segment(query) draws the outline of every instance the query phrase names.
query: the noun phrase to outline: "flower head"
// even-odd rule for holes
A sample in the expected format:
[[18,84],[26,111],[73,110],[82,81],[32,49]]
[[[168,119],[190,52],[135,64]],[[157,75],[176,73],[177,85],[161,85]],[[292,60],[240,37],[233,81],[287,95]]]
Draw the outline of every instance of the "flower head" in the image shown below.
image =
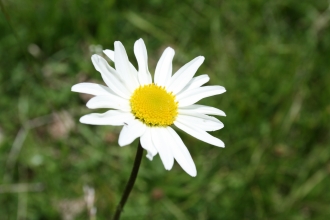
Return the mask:
[[214,131],[223,128],[223,123],[216,118],[208,115],[225,116],[225,113],[217,108],[194,104],[200,100],[207,97],[224,93],[226,88],[219,86],[201,86],[210,80],[207,74],[194,77],[197,70],[204,60],[204,56],[199,56],[183,66],[172,75],[172,62],[174,55],[174,51],[171,47],[166,48],[157,64],[153,80],[148,69],[146,48],[143,39],[135,41],[134,50],[138,65],[138,71],[129,61],[124,46],[117,40],[114,45],[115,50],[106,50],[102,51],[115,63],[115,69],[111,67],[105,59],[98,55],[92,55],[92,61],[96,70],[100,72],[103,79],[107,86],[91,83],[80,83],[73,86],[72,91],[95,95],[95,97],[88,101],[87,107],[91,109],[104,108],[113,109],[101,114],[94,113],[83,116],[80,120],[81,123],[96,125],[104,125],[123,126],[119,136],[119,146],[130,145],[135,139],[140,137],[141,146],[147,151],[147,158],[151,160],[158,152],[166,170],[171,170],[175,159],[184,170],[191,176],[197,176],[196,168],[189,152],[181,139],[171,126],[173,125],[200,140],[215,146],[224,147],[224,143],[219,139],[209,134],[208,131]]

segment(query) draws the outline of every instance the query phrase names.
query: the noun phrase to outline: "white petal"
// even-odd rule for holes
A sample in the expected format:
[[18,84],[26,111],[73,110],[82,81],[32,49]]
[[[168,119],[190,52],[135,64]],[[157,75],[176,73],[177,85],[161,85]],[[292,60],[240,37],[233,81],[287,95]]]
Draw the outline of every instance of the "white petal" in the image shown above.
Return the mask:
[[134,116],[130,113],[128,112],[124,112],[120,110],[110,110],[106,112],[101,114],[97,113],[94,113],[88,114],[80,118],[80,122],[85,124],[98,125],[108,125],[119,126],[129,122],[129,121],[134,120]]
[[149,160],[152,160],[155,155],[157,155],[157,151],[153,144],[151,135],[149,126],[148,128],[147,126],[145,133],[141,136],[140,141],[141,141],[141,145],[146,151],[147,149],[147,155],[146,155]]
[[118,73],[111,67],[109,65],[106,60],[98,55],[93,55],[92,57],[92,61],[96,70],[100,72],[103,79],[110,89],[120,96],[124,98],[129,99],[131,94],[117,77]]
[[190,105],[185,107],[179,108],[179,114],[184,114],[191,115],[192,112],[195,112],[203,114],[211,115],[226,116],[226,114],[221,110],[213,107],[201,105]]
[[154,128],[150,128],[152,139],[153,142],[155,147],[159,154],[164,166],[166,170],[171,170],[171,169],[173,166],[174,162],[174,158],[170,149],[168,145],[168,143],[166,139],[166,135],[163,134],[166,132],[166,128],[160,127],[152,127]]
[[106,54],[107,57],[111,59],[111,61],[115,62],[113,61],[115,61],[114,56],[114,51],[112,50],[107,49],[102,51]]
[[76,92],[89,94],[94,95],[103,95],[114,94],[112,90],[109,88],[105,86],[93,83],[80,83],[73,86],[72,85],[71,91]]
[[171,127],[167,127],[166,129],[170,136],[168,138],[170,148],[175,159],[182,168],[184,170],[190,175],[194,177],[197,175],[197,171],[195,165],[191,156],[188,150],[183,142],[179,136]]
[[190,81],[178,94],[177,97],[181,96],[179,95],[186,91],[197,88],[201,87],[203,85],[208,82],[210,78],[209,77],[207,74],[205,74],[195,77],[191,80]]
[[[113,50],[112,50],[106,49],[108,50],[103,50],[104,53],[114,62],[115,62],[115,54]],[[135,67],[133,66],[131,62],[129,62],[130,69],[134,76],[137,75],[137,71]],[[119,78],[121,78],[120,76]]]
[[130,121],[125,124],[122,129],[120,133],[118,142],[121,147],[124,146],[131,144],[135,139],[143,135],[146,129],[146,125],[141,122],[140,120],[136,119],[131,121]]
[[157,64],[155,72],[154,80],[155,84],[156,84],[160,86],[166,86],[171,77],[172,73],[172,61],[175,53],[173,49],[169,47],[165,49],[160,59]]
[[221,122],[217,119],[213,117],[205,115],[198,113],[197,112],[194,116],[184,115],[179,114],[176,119],[176,121],[184,124],[188,124],[192,127],[196,127],[205,131],[213,131],[221,129],[224,127],[223,123]]
[[175,123],[174,121],[175,126],[194,137],[200,140],[215,146],[221,147],[225,147],[224,143],[219,139],[209,134],[205,131],[197,127],[193,127],[188,124],[184,124],[181,122],[176,121]]
[[[130,63],[130,70],[132,74],[132,75],[137,76],[138,76],[138,72],[134,66]],[[139,82],[138,85],[140,85]]]
[[126,111],[130,111],[131,109],[130,105],[128,100],[115,95],[108,94],[107,96],[97,96],[91,99],[87,102],[86,106],[91,109],[104,108],[112,108],[121,110]]
[[173,92],[174,94],[178,94],[190,81],[193,77],[197,70],[204,61],[206,59],[202,56],[198,56],[200,57],[197,57],[179,69],[173,76],[170,81],[170,83],[167,88],[168,88],[168,90]]
[[138,74],[138,78],[140,85],[152,84],[152,81],[151,75],[148,69],[148,59],[146,47],[144,41],[141,39],[140,39],[136,41],[134,45],[134,52],[138,63],[139,69]]
[[204,86],[206,87],[202,87],[190,90],[181,94],[179,100],[177,96],[177,98],[179,107],[183,107],[186,106],[191,105],[206,97],[208,97],[224,93],[226,91],[224,87],[220,86]]
[[114,43],[115,51],[115,66],[123,82],[125,82],[127,89],[131,92],[133,92],[139,85],[137,77],[137,75],[132,72],[132,68],[130,65],[126,51],[124,47],[121,42],[117,41]]
[[108,75],[110,75],[109,74],[114,76],[117,77],[118,80],[121,81],[120,77],[119,79],[119,74],[114,68],[110,66],[106,60],[102,57],[96,54],[93,54],[91,58],[94,66],[97,71],[101,72],[101,74],[104,73]]

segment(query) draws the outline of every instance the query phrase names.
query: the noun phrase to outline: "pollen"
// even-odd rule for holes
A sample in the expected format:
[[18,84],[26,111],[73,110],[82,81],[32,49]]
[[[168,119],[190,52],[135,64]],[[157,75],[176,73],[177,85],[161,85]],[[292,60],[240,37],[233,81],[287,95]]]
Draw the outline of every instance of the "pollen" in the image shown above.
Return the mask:
[[171,92],[167,92],[164,87],[159,86],[152,83],[152,84],[141,86],[134,91],[130,99],[131,110],[135,117],[141,121],[145,124],[149,126],[167,126],[172,125],[175,120],[178,113],[178,102],[175,101],[175,97]]

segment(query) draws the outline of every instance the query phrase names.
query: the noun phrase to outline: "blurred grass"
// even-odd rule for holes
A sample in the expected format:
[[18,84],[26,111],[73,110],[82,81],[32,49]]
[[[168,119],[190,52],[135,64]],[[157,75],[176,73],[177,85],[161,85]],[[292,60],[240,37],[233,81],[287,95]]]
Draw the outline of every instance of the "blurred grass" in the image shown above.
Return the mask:
[[[176,50],[174,70],[198,55],[203,55],[207,58],[197,74],[207,74],[211,76],[210,84],[223,85],[228,91],[223,95],[206,99],[202,103],[218,107],[227,113],[227,117],[221,118],[226,128],[212,133],[226,143],[226,149],[216,148],[179,132],[190,151],[199,171],[196,178],[191,178],[176,164],[170,172],[165,171],[158,156],[151,162],[144,158],[136,184],[121,219],[309,219],[322,220],[330,218],[330,178],[329,119],[330,73],[330,35],[329,24],[330,14],[329,1],[308,1],[289,0],[267,1],[256,0],[246,1],[160,1],[104,1],[76,0],[68,1],[42,0],[24,1],[2,0],[0,22],[0,202],[0,219],[58,219],[73,211],[83,196],[83,186],[87,184],[95,188],[96,194],[97,219],[109,219],[114,210],[130,172],[137,144],[122,148],[118,148],[117,139],[120,128],[82,125],[78,121],[79,117],[91,111],[84,106],[88,97],[79,95],[70,91],[71,86],[81,81],[101,82],[101,77],[93,68],[90,57],[101,44],[103,48],[112,49],[114,40],[122,41],[133,63],[136,63],[133,53],[133,44],[139,37],[145,40],[150,58],[149,69],[153,71],[163,49],[169,45]],[[42,183],[42,188],[25,188],[33,191],[15,193],[15,186],[19,183]],[[87,210],[78,211],[76,219],[88,219]],[[59,208],[66,201],[71,201],[66,210]]]

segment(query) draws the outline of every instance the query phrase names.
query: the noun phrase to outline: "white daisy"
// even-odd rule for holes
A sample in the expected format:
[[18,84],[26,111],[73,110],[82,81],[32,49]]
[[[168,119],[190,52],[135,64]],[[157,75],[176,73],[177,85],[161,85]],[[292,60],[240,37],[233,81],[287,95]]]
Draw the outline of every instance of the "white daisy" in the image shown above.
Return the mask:
[[201,86],[210,80],[207,74],[194,77],[197,70],[204,60],[204,56],[199,56],[183,66],[177,72],[172,75],[172,61],[175,52],[171,47],[166,48],[157,64],[153,80],[148,69],[147,52],[143,39],[138,39],[133,46],[138,65],[138,71],[129,61],[124,46],[118,40],[114,44],[114,51],[108,50],[102,51],[115,63],[115,69],[111,67],[105,59],[98,55],[93,55],[91,59],[95,68],[101,75],[107,86],[91,83],[80,83],[73,86],[71,91],[96,95],[86,104],[89,109],[106,108],[114,109],[101,114],[96,113],[88,114],[79,119],[81,123],[96,125],[104,125],[123,126],[119,136],[119,146],[130,145],[135,139],[140,137],[141,146],[147,151],[147,158],[151,160],[158,152],[166,170],[171,170],[175,159],[184,170],[191,176],[197,176],[196,168],[189,152],[181,139],[171,126],[173,125],[201,141],[220,147],[224,147],[224,142],[206,132],[222,129],[224,124],[211,115],[225,116],[225,113],[217,108],[194,104],[203,98],[224,93],[226,88],[219,86]]

